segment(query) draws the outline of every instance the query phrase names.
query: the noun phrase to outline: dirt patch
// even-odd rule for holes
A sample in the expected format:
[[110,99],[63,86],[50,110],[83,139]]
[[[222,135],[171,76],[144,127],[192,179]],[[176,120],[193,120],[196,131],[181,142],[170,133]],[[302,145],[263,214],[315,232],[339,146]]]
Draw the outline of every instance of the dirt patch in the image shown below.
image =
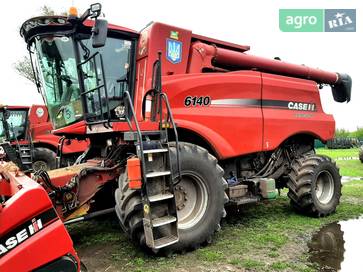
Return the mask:
[[117,268],[110,265],[110,261],[109,257],[112,256],[112,255],[115,250],[115,246],[113,245],[91,245],[93,246],[82,247],[77,250],[79,256],[82,261],[86,266],[89,272],[96,271],[120,271],[122,270],[117,270]]

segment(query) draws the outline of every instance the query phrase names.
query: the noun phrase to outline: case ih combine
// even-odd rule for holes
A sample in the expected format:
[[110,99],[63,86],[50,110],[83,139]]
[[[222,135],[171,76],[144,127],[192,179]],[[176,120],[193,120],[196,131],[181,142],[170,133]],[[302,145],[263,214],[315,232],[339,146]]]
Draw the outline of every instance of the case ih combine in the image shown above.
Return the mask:
[[[52,125],[49,119],[47,108],[42,105],[34,105],[32,106],[0,106],[0,135],[1,145],[6,151],[8,160],[15,162],[23,170],[32,170],[36,171],[41,169],[46,170],[54,169],[56,166],[56,157],[59,144],[62,143],[61,137],[52,134]],[[87,141],[70,141],[63,141],[62,150],[63,164],[67,165],[74,161],[80,154],[86,150],[87,146]]]
[[[115,186],[115,209],[123,230],[137,243],[156,252],[168,252],[193,249],[211,241],[214,232],[220,228],[220,221],[226,215],[225,206],[250,203],[275,196],[275,188],[289,188],[291,203],[298,211],[313,216],[325,216],[335,211],[341,195],[341,182],[338,167],[328,158],[314,153],[314,139],[327,140],[333,138],[335,127],[333,116],[324,113],[320,102],[319,87],[326,84],[331,86],[334,99],[338,102],[350,101],[351,79],[346,75],[249,55],[249,47],[237,45],[197,35],[188,30],[159,23],[150,24],[139,33],[123,27],[108,24],[100,17],[100,4],[95,4],[81,16],[32,18],[23,24],[21,31],[32,57],[37,84],[46,104],[57,135],[80,139],[90,138],[90,147],[74,166],[48,171],[40,171],[34,177],[48,191],[58,215],[66,222],[75,222],[83,219],[96,193],[103,190],[105,183]],[[12,183],[20,182],[15,178]]]

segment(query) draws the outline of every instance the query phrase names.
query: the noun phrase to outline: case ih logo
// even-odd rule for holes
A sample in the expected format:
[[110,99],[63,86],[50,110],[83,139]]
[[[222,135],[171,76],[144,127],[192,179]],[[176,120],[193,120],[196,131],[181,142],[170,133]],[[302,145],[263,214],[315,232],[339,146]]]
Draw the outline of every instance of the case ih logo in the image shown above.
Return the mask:
[[279,26],[281,31],[286,32],[356,32],[356,9],[284,9],[279,9]]
[[59,219],[56,212],[55,212],[54,208],[51,208],[38,215],[34,218],[25,222],[13,229],[7,233],[3,234],[0,238],[0,258],[25,241],[33,236],[40,231],[41,231],[53,222]]
[[37,219],[33,218],[28,226],[17,231],[9,236],[8,236],[3,239],[1,239],[0,246],[0,256],[1,256],[17,246],[18,245],[26,240],[43,228],[43,225],[41,219]]

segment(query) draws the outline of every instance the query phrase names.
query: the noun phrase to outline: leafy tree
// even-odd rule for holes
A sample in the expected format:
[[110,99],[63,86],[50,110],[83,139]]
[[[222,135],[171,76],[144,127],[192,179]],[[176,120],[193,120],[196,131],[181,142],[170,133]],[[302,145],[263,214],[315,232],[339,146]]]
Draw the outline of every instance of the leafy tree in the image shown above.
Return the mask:
[[28,56],[24,56],[21,60],[19,60],[13,64],[14,68],[18,73],[20,75],[24,77],[34,83],[35,83],[35,80],[32,69],[31,64],[30,58]]
[[50,7],[45,5],[41,7],[40,10],[40,14],[43,16],[53,16],[55,15],[55,11]]
[[348,130],[344,129],[336,129],[335,133],[335,137],[338,138],[345,138],[350,136],[350,132]]

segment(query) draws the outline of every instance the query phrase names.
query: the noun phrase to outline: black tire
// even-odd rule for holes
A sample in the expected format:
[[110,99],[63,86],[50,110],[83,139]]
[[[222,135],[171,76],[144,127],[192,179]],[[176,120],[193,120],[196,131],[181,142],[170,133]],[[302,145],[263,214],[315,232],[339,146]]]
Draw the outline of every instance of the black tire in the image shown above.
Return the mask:
[[[205,149],[193,144],[183,142],[179,143],[182,176],[186,178],[191,178],[187,175],[197,175],[203,183],[208,193],[205,210],[199,220],[189,228],[179,228],[179,242],[161,250],[168,255],[172,252],[180,252],[186,250],[195,249],[206,243],[211,243],[214,232],[220,229],[220,220],[226,215],[224,204],[229,200],[225,192],[227,184],[223,177],[224,171],[218,164],[216,159]],[[116,191],[115,195],[116,201],[116,212],[122,227],[134,241],[144,247],[144,232],[142,222],[143,214],[141,197],[139,192],[128,189],[125,173],[120,176],[119,187]],[[173,163],[173,171],[176,171],[176,156],[175,143],[170,143],[171,159]]]
[[56,153],[50,149],[41,147],[36,147],[38,148],[34,148],[33,158],[32,163],[32,167],[34,171],[40,170],[40,169],[48,171],[56,168]]
[[363,147],[361,147],[359,151],[359,159],[363,164]]
[[341,195],[341,177],[339,173],[339,169],[333,161],[329,157],[309,154],[297,159],[293,162],[287,185],[289,189],[288,196],[291,200],[292,206],[298,211],[307,215],[319,217],[326,216],[334,212],[339,203]]
[[143,208],[141,196],[139,191],[135,190],[129,189],[128,184],[126,171],[120,175],[118,182],[118,187],[115,192],[115,210],[120,224],[122,228],[130,237],[132,241],[138,245],[145,246],[145,241],[143,231]]

